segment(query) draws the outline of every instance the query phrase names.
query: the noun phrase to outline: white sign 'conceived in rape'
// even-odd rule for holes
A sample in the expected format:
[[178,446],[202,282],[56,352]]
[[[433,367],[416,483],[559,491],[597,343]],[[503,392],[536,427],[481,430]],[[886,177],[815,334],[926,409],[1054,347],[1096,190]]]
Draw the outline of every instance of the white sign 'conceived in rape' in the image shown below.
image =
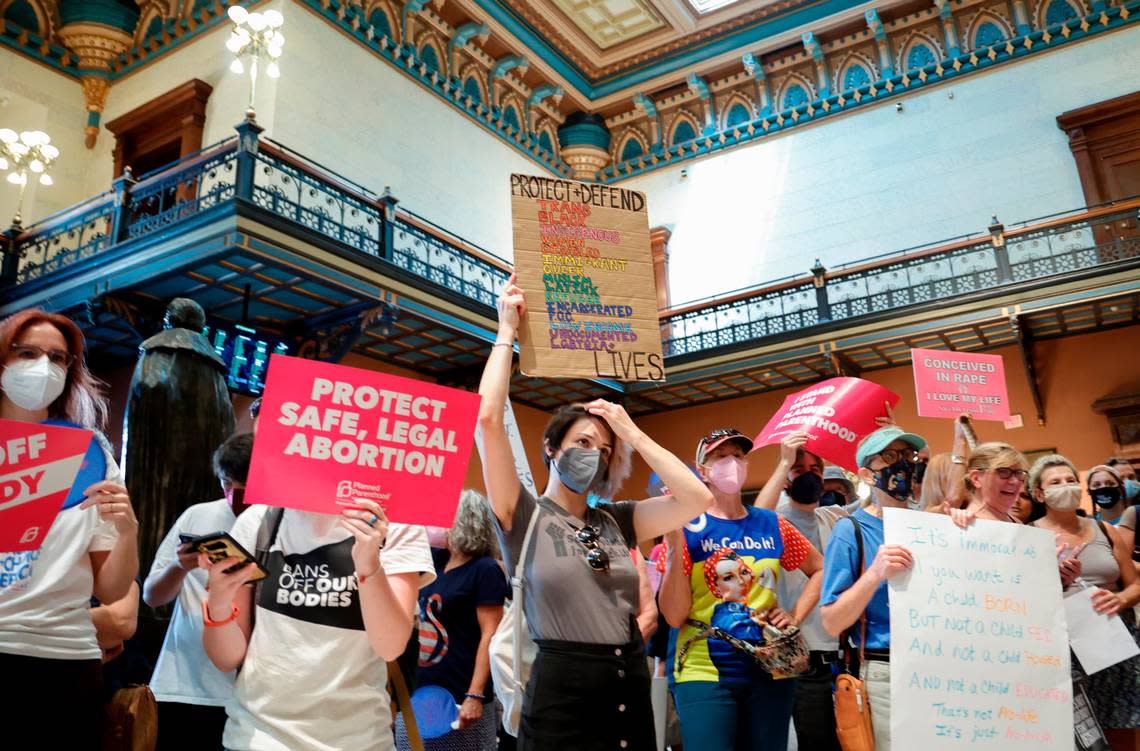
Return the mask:
[[1053,536],[1047,531],[1010,523],[978,521],[962,531],[947,516],[899,509],[884,509],[885,543],[907,546],[914,558],[913,570],[890,580],[891,650],[891,737],[894,748],[934,751],[964,747],[1072,751],[1073,721],[1069,650]]

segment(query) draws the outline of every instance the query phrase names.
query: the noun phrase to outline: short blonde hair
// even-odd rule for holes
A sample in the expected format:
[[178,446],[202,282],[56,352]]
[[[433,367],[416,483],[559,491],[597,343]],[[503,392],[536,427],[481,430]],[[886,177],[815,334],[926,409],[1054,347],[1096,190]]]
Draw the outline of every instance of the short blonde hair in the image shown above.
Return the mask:
[[952,507],[960,507],[963,498],[960,487],[949,482],[950,474],[954,466],[951,455],[947,453],[939,453],[930,457],[925,472],[922,485],[922,492],[920,500],[921,506],[924,510],[941,512],[944,503],[948,503]]
[[972,496],[976,491],[970,480],[970,471],[975,470],[982,471],[1005,467],[1028,469],[1028,461],[1024,455],[1010,444],[1003,442],[986,442],[979,445],[974,448],[968,461],[966,474],[962,481],[967,493]]

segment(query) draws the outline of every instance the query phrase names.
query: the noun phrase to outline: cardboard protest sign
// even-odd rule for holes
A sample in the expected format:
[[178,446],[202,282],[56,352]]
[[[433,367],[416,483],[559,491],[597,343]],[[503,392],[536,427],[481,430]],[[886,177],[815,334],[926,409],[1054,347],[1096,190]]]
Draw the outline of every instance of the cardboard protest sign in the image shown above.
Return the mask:
[[780,442],[789,433],[802,429],[809,434],[806,449],[837,465],[856,472],[855,451],[860,440],[878,428],[875,419],[886,415],[885,404],[889,402],[892,407],[899,401],[900,397],[882,386],[859,378],[840,377],[826,380],[808,389],[788,396],[754,441],[756,447]]
[[1016,524],[979,520],[963,531],[948,516],[900,509],[883,509],[885,543],[905,546],[915,559],[912,569],[889,579],[891,639],[891,738],[893,747],[929,751],[960,749],[964,746],[995,749],[1026,748],[1070,751],[1073,747],[1073,703],[1068,639],[1053,536],[1049,531]]
[[270,361],[245,498],[247,502],[333,514],[360,497],[382,504],[390,520],[401,523],[451,527],[469,460],[480,397],[475,394],[415,380],[333,364],[273,354]]
[[919,416],[955,418],[965,412],[975,419],[1005,421],[1011,416],[1002,356],[994,355],[922,349],[911,349]]
[[522,320],[519,333],[521,371],[528,376],[605,378],[626,381],[665,381],[665,376],[645,196],[639,192],[609,186],[514,174],[511,178],[514,260],[519,286],[527,292],[528,311]]
[[[523,487],[534,497],[538,497],[538,493],[521,438],[521,433],[509,399],[504,403],[504,425],[512,451],[517,476]],[[481,458],[485,463],[485,456],[482,430],[477,423],[475,431],[475,442]]]
[[41,546],[57,515],[70,494],[89,447],[94,443],[92,431],[12,420],[0,420],[0,551],[9,552],[37,550]]

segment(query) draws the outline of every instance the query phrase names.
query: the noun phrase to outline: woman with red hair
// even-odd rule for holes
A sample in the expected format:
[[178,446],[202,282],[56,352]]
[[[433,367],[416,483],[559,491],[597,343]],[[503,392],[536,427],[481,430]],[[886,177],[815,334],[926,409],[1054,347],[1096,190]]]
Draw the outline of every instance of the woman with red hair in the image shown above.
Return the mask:
[[95,430],[106,467],[105,478],[85,488],[83,503],[61,510],[37,551],[0,553],[0,674],[19,678],[19,688],[8,692],[6,711],[10,717],[24,719],[39,716],[46,696],[57,706],[66,707],[67,721],[42,723],[36,727],[36,744],[45,748],[97,748],[100,742],[103,708],[100,650],[88,607],[92,596],[107,604],[125,597],[138,571],[137,521],[107,441],[97,430],[106,418],[106,401],[84,361],[84,336],[76,324],[65,316],[34,309],[20,312],[0,322],[0,419],[40,424],[50,419],[54,423]]

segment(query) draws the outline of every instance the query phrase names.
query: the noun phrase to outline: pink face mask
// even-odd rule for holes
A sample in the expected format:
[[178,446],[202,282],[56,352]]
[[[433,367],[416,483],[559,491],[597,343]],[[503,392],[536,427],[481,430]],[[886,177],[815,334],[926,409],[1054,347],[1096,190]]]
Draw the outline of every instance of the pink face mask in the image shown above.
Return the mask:
[[707,476],[710,483],[720,492],[726,494],[735,494],[741,490],[747,474],[747,461],[743,458],[728,456],[717,460],[707,468]]

